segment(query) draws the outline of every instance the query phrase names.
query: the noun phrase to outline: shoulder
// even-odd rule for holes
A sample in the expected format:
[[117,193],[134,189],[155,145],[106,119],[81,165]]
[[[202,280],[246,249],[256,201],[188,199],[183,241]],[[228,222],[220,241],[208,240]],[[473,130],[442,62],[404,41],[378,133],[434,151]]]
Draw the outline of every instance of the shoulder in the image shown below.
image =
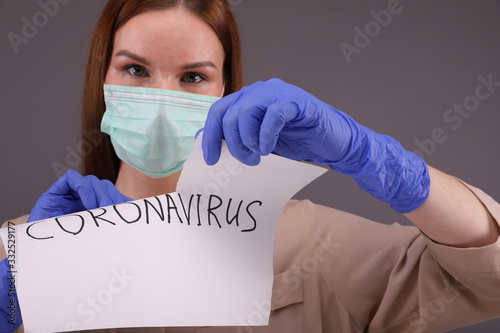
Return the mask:
[[5,221],[1,224],[0,223],[0,227],[7,227],[8,225],[12,225],[12,223],[17,224],[15,225],[26,223],[30,215],[28,214],[16,218]]

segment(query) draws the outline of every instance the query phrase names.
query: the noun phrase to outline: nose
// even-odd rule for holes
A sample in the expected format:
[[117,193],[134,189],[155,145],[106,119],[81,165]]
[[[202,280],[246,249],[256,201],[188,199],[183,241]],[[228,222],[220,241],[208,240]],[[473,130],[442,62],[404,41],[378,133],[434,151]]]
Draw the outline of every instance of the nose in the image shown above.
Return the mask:
[[152,88],[168,90],[180,91],[179,86],[178,86],[173,78],[162,78],[154,81],[150,87]]

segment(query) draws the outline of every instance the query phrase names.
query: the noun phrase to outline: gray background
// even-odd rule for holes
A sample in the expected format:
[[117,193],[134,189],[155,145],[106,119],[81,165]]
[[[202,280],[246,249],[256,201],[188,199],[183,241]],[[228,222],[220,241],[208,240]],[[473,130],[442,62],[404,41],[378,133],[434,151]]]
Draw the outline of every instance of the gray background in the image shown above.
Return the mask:
[[[500,87],[455,130],[442,119],[447,109],[473,95],[480,75],[486,77],[491,74],[496,82],[500,82],[500,0],[471,1],[467,0],[401,0],[401,13],[392,16],[391,22],[370,37],[370,43],[347,62],[339,46],[342,41],[354,45],[355,27],[364,30],[366,24],[374,20],[371,12],[386,9],[391,0],[348,1],[320,0],[230,0],[239,23],[243,42],[246,83],[278,77],[299,86],[339,109],[348,113],[361,123],[377,131],[397,138],[409,150],[419,149],[415,141],[429,139],[434,129],[441,128],[447,137],[445,142],[436,144],[435,151],[425,157],[428,163],[481,188],[498,201],[500,197],[500,156],[498,148],[500,141]],[[25,44],[21,44],[17,55],[7,37],[10,32],[22,35],[23,17],[31,21],[41,9],[37,1],[17,0],[0,0],[0,62],[2,66],[0,84],[1,107],[0,120],[0,221],[28,213],[36,200],[57,178],[53,164],[76,168],[79,158],[79,112],[83,73],[90,35],[105,1],[89,1],[75,0],[63,5]],[[404,218],[360,190],[348,177],[329,172],[298,194],[297,198],[305,198],[386,223],[408,223]],[[453,332],[499,332],[499,320]]]

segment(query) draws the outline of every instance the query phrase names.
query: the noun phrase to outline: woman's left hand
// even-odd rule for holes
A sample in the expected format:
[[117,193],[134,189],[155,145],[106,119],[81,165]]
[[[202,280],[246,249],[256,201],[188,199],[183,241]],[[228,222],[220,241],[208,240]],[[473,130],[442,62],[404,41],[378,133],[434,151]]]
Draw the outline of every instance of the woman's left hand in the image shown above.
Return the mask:
[[277,79],[272,79],[266,82],[258,82],[224,98],[214,104],[209,113],[203,135],[203,147],[205,159],[208,164],[214,164],[219,160],[221,141],[224,138],[232,155],[242,162],[248,165],[257,165],[260,161],[260,157],[273,152],[281,156],[296,160],[306,160],[326,164],[340,160],[346,155],[348,147],[351,141],[352,132],[346,115],[301,89]]
[[277,79],[272,79],[266,82],[258,82],[226,97],[215,103],[208,114],[203,136],[203,149],[205,161],[211,165],[217,162],[220,155],[222,139],[226,140],[229,150],[234,157],[248,165],[255,165],[259,163],[260,157],[272,153],[295,160],[305,160],[328,165],[336,171],[353,177],[363,189],[379,199],[389,203],[397,212],[404,213],[417,209],[426,199],[429,189],[429,176],[426,164],[420,157],[406,150],[394,139],[386,135],[379,134],[359,124],[346,114],[323,102],[301,89]]

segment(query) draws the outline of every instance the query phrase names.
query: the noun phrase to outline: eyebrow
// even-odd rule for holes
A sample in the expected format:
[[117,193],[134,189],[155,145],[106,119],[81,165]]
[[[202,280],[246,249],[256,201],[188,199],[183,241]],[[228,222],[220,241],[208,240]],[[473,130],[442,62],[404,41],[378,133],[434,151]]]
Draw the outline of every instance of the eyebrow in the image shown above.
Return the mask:
[[150,65],[150,62],[144,58],[131,52],[127,50],[121,50],[114,55],[116,56],[124,56],[132,59],[142,63],[146,65]]
[[[150,65],[150,62],[146,59],[145,58],[131,52],[127,50],[123,49],[116,53],[115,56],[124,56],[132,59],[142,63],[146,65]],[[182,70],[187,70],[197,68],[206,67],[210,67],[217,68],[213,62],[209,61],[200,61],[182,66]]]
[[185,70],[191,69],[203,67],[210,67],[217,68],[213,62],[209,61],[200,61],[202,62],[197,62],[190,64],[185,65],[181,68]]

